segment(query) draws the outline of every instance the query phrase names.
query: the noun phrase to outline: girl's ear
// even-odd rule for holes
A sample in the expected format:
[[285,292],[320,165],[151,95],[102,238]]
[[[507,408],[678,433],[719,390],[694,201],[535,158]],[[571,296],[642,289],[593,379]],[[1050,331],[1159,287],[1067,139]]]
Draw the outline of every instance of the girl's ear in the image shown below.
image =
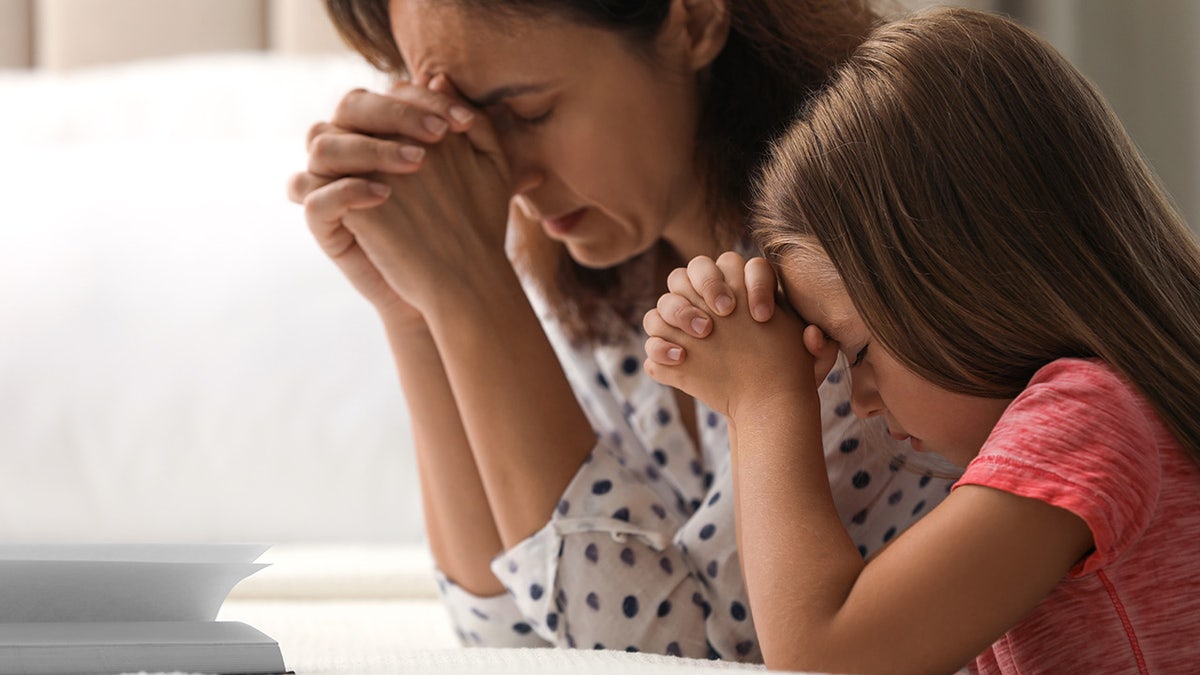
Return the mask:
[[726,44],[730,29],[730,13],[726,0],[672,0],[670,20],[683,29],[686,36],[688,60],[693,70],[698,71],[706,67],[714,61]]

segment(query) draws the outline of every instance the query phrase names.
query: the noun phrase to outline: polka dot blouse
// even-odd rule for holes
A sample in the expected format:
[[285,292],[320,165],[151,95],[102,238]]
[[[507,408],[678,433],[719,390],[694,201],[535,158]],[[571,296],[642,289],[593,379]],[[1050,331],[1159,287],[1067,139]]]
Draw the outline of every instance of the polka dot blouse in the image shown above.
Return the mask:
[[[439,574],[439,586],[463,643],[469,646],[548,646],[652,652],[679,656],[762,662],[738,559],[729,443],[725,419],[697,401],[698,447],[682,424],[673,390],[653,381],[642,369],[644,334],[633,330],[622,343],[576,349],[547,321],[547,330],[577,396],[597,434],[594,449],[567,488],[549,522],[541,530],[492,561],[492,569],[508,590],[505,595],[478,598]],[[848,380],[841,362],[820,389],[827,465],[840,515],[863,556],[871,555],[945,497],[951,482],[902,468],[906,446],[894,444],[878,420],[863,422],[850,414]]]

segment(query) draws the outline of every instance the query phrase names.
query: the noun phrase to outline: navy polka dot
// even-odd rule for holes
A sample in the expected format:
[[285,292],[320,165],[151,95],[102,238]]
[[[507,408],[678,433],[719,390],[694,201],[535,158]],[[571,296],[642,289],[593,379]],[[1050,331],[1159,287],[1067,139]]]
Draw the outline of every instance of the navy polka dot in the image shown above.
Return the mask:
[[719,499],[721,494],[718,490],[710,497],[707,503],[709,507],[713,506]]
[[883,536],[883,542],[887,543],[889,541],[895,536],[897,532],[897,528],[893,526],[888,529]]
[[601,388],[605,389],[609,389],[609,383],[607,379],[603,373],[596,373],[596,379],[597,383]]
[[665,653],[670,656],[681,657],[682,655],[680,646],[678,642],[672,641],[667,645],[665,649]]
[[708,660],[720,660],[721,658],[720,654],[715,649],[711,644],[712,643],[707,643],[708,652],[707,657]]
[[562,539],[558,548],[557,557],[562,558],[565,548],[565,539]]
[[589,608],[598,611],[600,605],[598,596],[593,592],[589,592],[586,597],[585,601]]
[[595,543],[589,543],[585,549],[584,556],[591,562],[596,563],[599,558],[598,548]]
[[704,474],[704,482],[703,482],[705,490],[710,489],[714,480],[714,475],[711,471]]
[[851,519],[851,522],[854,524],[860,525],[864,523],[867,517],[868,513],[868,509],[862,509],[854,514]]
[[567,598],[564,591],[560,589],[556,596],[555,600],[556,608],[559,612],[565,611],[566,606],[567,602]]
[[604,479],[594,482],[592,486],[592,493],[596,495],[602,495],[607,493],[612,489],[613,485],[611,480]]
[[569,648],[573,649],[577,647],[576,641],[573,635],[567,632],[566,636],[566,640]]
[[651,507],[652,512],[661,519],[665,519],[667,515],[665,508],[660,504],[655,503]]
[[601,650],[605,649],[605,646],[601,643],[595,643],[593,649],[597,650]]
[[631,403],[625,402],[622,407],[622,413],[624,417],[628,418],[634,414],[635,410]]
[[860,443],[859,439],[855,438],[846,438],[841,443],[839,447],[840,452],[847,454],[854,452],[859,447]]
[[668,558],[660,558],[660,566],[662,570],[668,574],[673,574],[673,566],[672,561]]
[[900,502],[903,497],[903,493],[900,489],[888,496],[888,504],[894,506]]
[[546,625],[549,630],[554,631],[557,629],[558,621],[558,615],[554,613],[549,613],[546,617]]
[[639,604],[637,599],[634,595],[629,595],[624,598],[622,605],[622,609],[625,616],[629,618],[636,616],[639,610]]
[[671,421],[672,417],[669,411],[664,408],[660,408],[657,412],[656,417],[660,425],[664,426],[668,425]]
[[889,471],[893,472],[897,472],[903,468],[906,465],[907,461],[903,456],[892,458],[892,460],[889,463]]
[[698,510],[702,503],[702,502],[699,498],[691,500],[690,505],[690,511],[694,512],[694,511]]
[[621,368],[625,375],[632,375],[637,372],[639,363],[637,358],[633,356],[627,356],[622,362]]
[[657,616],[661,618],[667,616],[670,612],[672,608],[672,603],[668,600],[663,600],[659,605],[657,609]]
[[709,602],[699,593],[695,593],[692,598],[694,604],[701,608],[705,620],[711,615],[712,608]]
[[730,612],[731,616],[737,621],[744,621],[747,617],[747,612],[745,606],[736,600],[731,603]]
[[710,561],[706,568],[706,572],[710,578],[715,578],[718,574],[718,562],[714,560]]
[[826,379],[830,382],[835,384],[841,382],[844,376],[844,371],[837,369],[839,370],[834,370],[829,373]]
[[531,626],[524,622],[518,622],[512,626],[513,630],[517,633],[523,635],[529,634],[532,630]]
[[867,487],[871,481],[871,477],[868,472],[860,470],[861,471],[856,472],[852,478],[852,485],[858,489],[863,489]]
[[715,534],[716,528],[715,524],[709,523],[702,527],[699,533],[700,540],[707,540],[711,538]]
[[543,587],[535,583],[530,586],[530,596],[534,601],[539,600],[542,596],[544,592]]
[[739,655],[744,656],[748,654],[753,647],[753,642],[749,640],[740,642],[734,647]]
[[930,483],[931,479],[931,475],[923,475],[920,479],[918,485],[922,488],[926,487]]
[[489,620],[489,616],[485,613],[478,609],[479,608],[472,607],[471,612],[476,616],[482,620]]
[[635,563],[635,556],[634,552],[631,548],[625,547],[620,554],[620,558],[622,562],[629,566],[633,566]]
[[695,476],[699,477],[703,475],[704,470],[703,466],[698,459],[694,459],[690,461],[689,467],[691,471]]
[[915,515],[924,509],[926,502],[923,500],[917,503],[914,507],[912,511],[912,515]]
[[512,574],[517,573],[518,569],[518,565],[516,561],[510,560],[508,564],[508,571]]
[[633,646],[627,646],[625,649],[626,652],[631,653],[638,653],[639,651],[637,647]]
[[660,474],[657,468],[652,464],[646,466],[645,470],[645,474],[648,480],[652,481],[658,481],[660,478]]
[[864,559],[866,559],[868,555],[868,551],[866,547],[862,545],[857,546],[860,556]]
[[626,507],[622,507],[612,514],[612,518],[623,521],[629,522],[630,518],[630,510]]
[[710,428],[718,426],[719,421],[719,416],[714,412],[709,412],[706,419],[707,424]]
[[569,502],[566,500],[561,500],[558,504],[557,508],[559,515],[565,515],[568,513],[570,506]]
[[657,464],[661,466],[665,466],[668,460],[665,452],[661,449],[656,449],[652,451],[652,455]]
[[845,402],[838,404],[835,410],[835,414],[841,417],[845,417],[851,414],[852,410],[851,405],[849,401],[845,401]]

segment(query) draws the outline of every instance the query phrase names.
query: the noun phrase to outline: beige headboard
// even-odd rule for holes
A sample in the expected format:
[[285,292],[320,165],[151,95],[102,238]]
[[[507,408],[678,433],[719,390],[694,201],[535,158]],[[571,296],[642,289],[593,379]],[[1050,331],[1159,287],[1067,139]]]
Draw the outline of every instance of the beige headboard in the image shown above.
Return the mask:
[[269,50],[287,53],[331,52],[345,49],[326,18],[321,0],[0,0],[0,67],[61,70],[96,64],[201,52],[237,50]]

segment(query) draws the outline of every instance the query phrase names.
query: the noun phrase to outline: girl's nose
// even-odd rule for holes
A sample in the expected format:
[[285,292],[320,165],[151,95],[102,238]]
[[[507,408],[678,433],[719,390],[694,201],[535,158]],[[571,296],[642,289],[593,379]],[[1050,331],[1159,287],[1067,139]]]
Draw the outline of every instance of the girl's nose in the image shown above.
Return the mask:
[[851,375],[851,409],[856,416],[863,419],[869,418],[884,413],[885,407],[869,375],[864,368],[862,372],[857,372]]

